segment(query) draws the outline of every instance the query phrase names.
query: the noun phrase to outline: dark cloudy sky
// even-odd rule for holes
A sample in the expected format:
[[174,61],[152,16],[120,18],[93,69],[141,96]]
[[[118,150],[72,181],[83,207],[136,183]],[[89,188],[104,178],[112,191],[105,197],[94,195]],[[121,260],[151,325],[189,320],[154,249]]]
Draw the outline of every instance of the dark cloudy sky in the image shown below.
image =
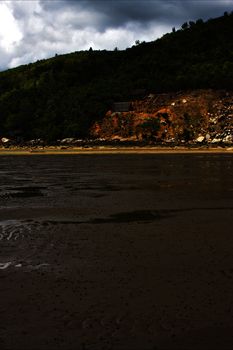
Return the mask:
[[233,0],[123,0],[14,0],[0,1],[0,69],[17,66],[21,64],[32,62],[39,59],[50,57],[58,53],[66,53],[86,49],[113,49],[117,47],[121,49],[132,46],[136,40],[144,41],[151,41],[171,31],[172,27],[179,28],[183,22],[200,18],[206,19],[222,15],[226,11],[233,11]]

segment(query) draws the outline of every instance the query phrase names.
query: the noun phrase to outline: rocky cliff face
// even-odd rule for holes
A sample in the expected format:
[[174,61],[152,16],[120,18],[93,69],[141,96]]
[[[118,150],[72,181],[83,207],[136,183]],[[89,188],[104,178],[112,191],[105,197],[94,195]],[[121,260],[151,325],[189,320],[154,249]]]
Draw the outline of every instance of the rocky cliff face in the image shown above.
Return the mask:
[[162,143],[166,144],[173,143],[179,144],[190,143],[229,144],[233,144],[233,92],[206,90],[195,90],[195,91],[156,95],[151,94],[142,100],[131,102],[131,110],[127,112],[116,112],[108,111],[102,122],[96,123],[92,128],[91,133],[93,137],[109,140],[129,140],[147,141],[153,143]]

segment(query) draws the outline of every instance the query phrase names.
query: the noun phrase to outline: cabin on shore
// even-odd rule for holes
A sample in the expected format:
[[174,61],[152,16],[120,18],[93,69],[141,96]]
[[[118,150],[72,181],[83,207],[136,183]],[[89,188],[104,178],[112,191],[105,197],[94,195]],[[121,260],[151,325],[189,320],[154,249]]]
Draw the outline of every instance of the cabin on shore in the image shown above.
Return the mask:
[[127,112],[131,110],[131,102],[115,102],[113,105],[113,112]]

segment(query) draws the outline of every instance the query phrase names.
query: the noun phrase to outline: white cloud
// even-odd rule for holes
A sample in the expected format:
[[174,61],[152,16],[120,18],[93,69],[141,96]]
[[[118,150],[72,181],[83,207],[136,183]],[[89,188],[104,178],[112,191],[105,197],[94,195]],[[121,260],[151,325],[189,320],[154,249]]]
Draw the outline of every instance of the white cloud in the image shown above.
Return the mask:
[[78,2],[72,3],[63,1],[55,2],[51,1],[41,2],[38,0],[32,1],[8,1],[5,3],[0,3],[0,49],[7,54],[0,56],[0,67],[13,67],[31,62],[58,54],[80,50],[85,50],[91,47],[94,49],[113,49],[117,47],[121,49],[132,46],[136,40],[153,40],[157,37],[170,30],[169,26],[156,25],[155,27],[150,26],[142,27],[138,31],[138,24],[134,23],[126,23],[122,26],[113,26],[109,13],[105,14],[96,10],[91,11],[90,7],[85,7],[83,1],[80,6]]
[[159,0],[155,1],[139,0],[109,1],[87,0],[83,1],[61,0],[57,1],[51,0],[22,0],[10,1],[0,2],[0,68],[14,67],[18,65],[31,62],[58,54],[87,49],[113,49],[117,47],[121,49],[132,46],[136,40],[145,41],[154,40],[170,30],[174,26],[178,27],[184,22],[192,19],[214,17],[222,14],[231,8],[233,0],[198,1],[178,0]]
[[13,49],[14,51],[14,45],[21,40],[23,36],[22,32],[21,32],[17,22],[14,17],[11,9],[8,5],[8,1],[4,3],[0,3],[0,47],[7,52],[12,52]]

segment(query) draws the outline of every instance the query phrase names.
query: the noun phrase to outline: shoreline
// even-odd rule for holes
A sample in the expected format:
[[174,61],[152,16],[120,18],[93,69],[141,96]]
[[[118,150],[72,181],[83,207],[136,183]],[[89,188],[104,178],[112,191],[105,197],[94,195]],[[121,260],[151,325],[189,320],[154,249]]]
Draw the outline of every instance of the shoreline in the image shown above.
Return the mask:
[[53,155],[58,154],[62,155],[69,154],[144,154],[142,153],[151,154],[167,154],[165,153],[174,154],[179,154],[183,153],[187,154],[202,153],[219,153],[228,154],[233,153],[233,147],[213,147],[215,148],[201,147],[191,148],[182,146],[168,147],[150,146],[136,147],[138,146],[126,147],[95,146],[83,147],[70,147],[64,148],[53,146],[48,146],[44,147],[28,147],[22,148],[20,147],[0,148],[0,156],[3,155]]

